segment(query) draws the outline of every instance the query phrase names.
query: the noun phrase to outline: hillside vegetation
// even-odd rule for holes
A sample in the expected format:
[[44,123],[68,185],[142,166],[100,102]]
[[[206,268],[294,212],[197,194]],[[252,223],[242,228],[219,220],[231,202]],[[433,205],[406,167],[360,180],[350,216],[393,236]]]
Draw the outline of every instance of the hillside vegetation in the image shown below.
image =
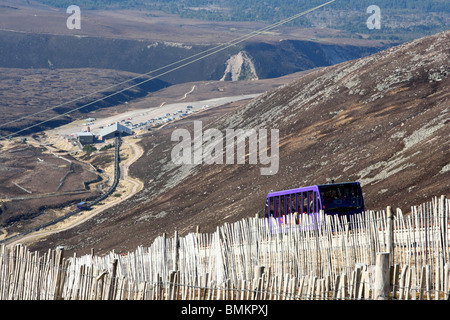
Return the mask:
[[[382,10],[383,27],[379,30],[370,32],[369,37],[377,39],[403,40],[434,33],[446,30],[450,25],[450,5],[449,1],[433,0],[405,0],[399,1],[381,0],[374,3],[370,0],[348,0],[344,1],[337,1],[328,6],[301,19],[293,21],[293,25],[308,27],[321,27],[325,26],[350,32],[358,37],[357,33],[367,33],[366,21],[369,16],[366,11],[369,6],[375,4]],[[59,8],[66,8],[70,5],[76,4],[85,9],[101,10],[106,9],[124,9],[155,10],[177,15],[183,18],[191,18],[214,21],[260,21],[271,22],[278,21],[327,2],[323,0],[276,0],[268,2],[252,0],[178,0],[158,1],[140,0],[136,1],[102,0],[81,0],[77,1],[65,0],[61,1],[51,0],[40,0],[38,1]]]
[[410,206],[426,200],[436,194],[448,194],[450,143],[449,139],[450,59],[449,55],[450,31],[394,47],[370,56],[313,71],[284,86],[266,93],[242,107],[228,107],[199,114],[176,124],[176,128],[185,128],[192,132],[194,120],[203,120],[203,128],[214,128],[223,132],[229,128],[239,129],[254,128],[279,129],[280,145],[279,151],[280,161],[278,174],[271,176],[261,176],[260,171],[261,165],[176,165],[171,160],[171,151],[174,145],[170,138],[175,127],[169,126],[142,138],[141,145],[146,152],[131,168],[131,175],[140,178],[145,185],[143,190],[132,198],[80,226],[50,237],[35,245],[37,249],[66,245],[74,250],[88,252],[93,247],[108,250],[125,251],[150,244],[154,238],[164,232],[171,234],[177,229],[181,235],[194,231],[197,224],[205,232],[215,231],[218,225],[261,214],[268,192],[327,182],[333,179],[340,182],[357,180],[362,183],[366,208],[375,210],[389,206],[397,207],[408,213]]

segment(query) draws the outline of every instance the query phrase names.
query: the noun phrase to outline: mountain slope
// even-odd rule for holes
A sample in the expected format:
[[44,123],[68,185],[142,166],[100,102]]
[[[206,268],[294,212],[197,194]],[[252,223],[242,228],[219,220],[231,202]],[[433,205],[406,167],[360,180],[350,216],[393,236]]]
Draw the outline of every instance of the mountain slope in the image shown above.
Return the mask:
[[171,234],[176,228],[180,233],[193,232],[198,224],[203,232],[215,230],[217,225],[262,213],[266,192],[326,182],[330,179],[338,181],[361,180],[367,209],[381,209],[388,205],[408,211],[410,205],[421,203],[435,195],[449,194],[450,168],[450,107],[449,51],[450,31],[394,47],[367,57],[316,70],[289,84],[267,93],[241,107],[228,107],[195,116],[176,124],[176,128],[188,128],[192,134],[193,120],[202,120],[204,130],[209,127],[225,132],[227,128],[279,129],[279,171],[274,175],[264,176],[260,174],[261,165],[175,165],[171,160],[171,152],[176,143],[170,140],[174,125],[142,139],[145,154],[132,168],[131,174],[143,180],[146,188],[133,198],[77,228],[50,237],[32,247],[39,250],[64,244],[69,251],[88,252],[92,247],[100,252],[132,250],[139,245],[149,245],[155,237],[164,232]]
[[[379,45],[363,46],[339,44],[322,44],[318,42],[290,40],[284,41],[271,41],[265,42],[259,41],[218,48],[219,44],[204,45],[163,41],[122,39],[112,39],[104,37],[95,37],[13,32],[0,30],[0,67],[9,68],[33,68],[48,69],[50,65],[56,69],[89,68],[111,69],[142,74],[155,70],[160,70],[150,75],[164,74],[159,79],[172,84],[178,84],[192,81],[215,80],[222,78],[226,69],[227,59],[243,50],[248,52],[257,65],[257,78],[264,79],[278,77],[297,72],[358,58],[377,52],[387,47]],[[165,66],[175,67],[192,60],[199,60],[193,64],[185,66],[181,69],[165,74],[170,68]],[[187,59],[179,63],[173,64],[182,59]],[[216,52],[211,56],[206,55],[211,52]],[[197,59],[201,56],[207,56],[203,59]]]

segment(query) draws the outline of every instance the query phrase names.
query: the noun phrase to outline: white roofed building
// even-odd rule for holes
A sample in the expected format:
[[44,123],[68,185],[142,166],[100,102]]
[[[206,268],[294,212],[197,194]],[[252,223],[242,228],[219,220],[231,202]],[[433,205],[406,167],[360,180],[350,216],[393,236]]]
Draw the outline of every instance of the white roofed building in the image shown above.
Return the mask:
[[99,131],[98,135],[100,139],[104,140],[116,137],[117,136],[121,136],[132,135],[132,130],[129,128],[119,123],[115,123],[112,125],[104,128]]
[[80,132],[76,133],[77,138],[82,145],[90,144],[94,143],[94,139],[95,137],[93,133],[91,132]]

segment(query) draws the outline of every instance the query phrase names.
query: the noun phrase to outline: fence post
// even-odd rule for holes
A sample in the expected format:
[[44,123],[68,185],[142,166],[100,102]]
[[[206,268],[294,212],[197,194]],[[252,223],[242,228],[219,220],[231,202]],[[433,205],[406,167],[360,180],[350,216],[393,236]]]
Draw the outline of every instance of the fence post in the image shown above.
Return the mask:
[[390,282],[390,277],[389,258],[390,254],[387,252],[383,252],[381,253],[377,253],[375,271],[374,299],[377,300],[388,300],[389,296]]
[[[447,233],[448,225],[447,220],[448,218],[445,212],[445,195],[441,195],[439,199],[439,207],[438,211],[441,217],[440,225],[441,231],[441,246],[442,248],[446,248],[448,247],[447,240]],[[442,257],[442,261],[445,263],[447,260],[447,252],[448,251],[444,250],[442,252],[443,256]]]
[[265,267],[263,266],[255,266],[254,269],[255,276],[254,279],[257,280],[262,277],[262,276],[264,272]]
[[175,231],[174,236],[173,261],[173,269],[174,271],[178,271],[179,269],[179,240],[178,231]]
[[[419,300],[423,300],[425,288],[426,282],[426,267],[424,266],[422,266],[420,277],[420,287],[419,296]],[[428,296],[428,293],[427,294]]]
[[172,270],[169,275],[168,293],[166,296],[166,300],[174,300],[175,294],[175,283],[176,271]]
[[253,300],[257,299],[258,295],[260,295],[261,287],[262,283],[262,279],[265,267],[263,266],[255,266],[254,269],[253,291]]
[[400,290],[399,281],[399,272],[400,268],[399,264],[395,264],[393,267],[392,274],[392,297],[395,298],[397,294],[397,290],[398,292]]
[[446,263],[444,267],[444,300],[449,300],[450,298],[449,293],[450,295],[450,287],[449,289],[450,283],[450,267],[448,263]]
[[55,284],[54,295],[54,299],[56,300],[60,300],[61,298],[61,293],[62,285],[61,281],[63,270],[64,249],[64,247],[60,246],[56,248],[56,264],[57,272]]
[[112,269],[111,273],[109,290],[107,298],[109,300],[113,300],[114,296],[115,296],[116,282],[116,275],[118,260],[116,257],[112,262]]
[[387,252],[390,254],[389,261],[390,264],[393,264],[394,253],[393,250],[393,245],[394,241],[393,236],[393,222],[394,216],[392,210],[390,206],[388,206],[387,209]]

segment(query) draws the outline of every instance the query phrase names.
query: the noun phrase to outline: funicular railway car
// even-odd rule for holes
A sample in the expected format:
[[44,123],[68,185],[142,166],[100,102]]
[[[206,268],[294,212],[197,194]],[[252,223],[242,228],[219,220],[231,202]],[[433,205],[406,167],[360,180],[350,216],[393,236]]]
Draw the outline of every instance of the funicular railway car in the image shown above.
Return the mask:
[[88,206],[87,202],[84,201],[82,202],[77,203],[76,209],[77,208],[79,210],[85,210],[89,207]]
[[[322,210],[325,215],[337,215],[341,220],[350,221],[350,217],[364,211],[364,201],[361,187],[359,182],[348,182],[346,183],[333,183],[320,185],[316,185],[305,187],[268,193],[266,201],[265,213],[265,217],[269,218],[273,217],[279,224],[290,224],[294,223],[298,224],[301,219],[301,215],[308,215],[314,221],[318,221],[319,212]],[[291,221],[294,217],[297,217],[296,221]]]

